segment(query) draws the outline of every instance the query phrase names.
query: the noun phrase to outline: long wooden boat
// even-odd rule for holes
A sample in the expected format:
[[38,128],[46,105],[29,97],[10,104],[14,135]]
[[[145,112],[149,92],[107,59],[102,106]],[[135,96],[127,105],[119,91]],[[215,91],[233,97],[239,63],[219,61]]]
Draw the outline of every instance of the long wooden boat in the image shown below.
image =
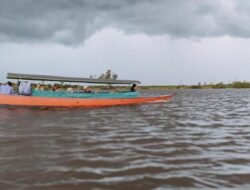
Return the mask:
[[[138,92],[132,92],[110,93],[92,93],[88,94],[76,93],[70,93],[63,91],[59,92],[53,91],[33,91],[32,96],[12,95],[0,94],[0,105],[19,106],[44,107],[69,107],[73,108],[80,107],[98,107],[109,106],[128,105],[132,105],[170,100],[174,95],[169,95],[153,97],[138,97]],[[86,83],[92,83],[109,84],[107,85],[116,84],[127,84],[140,83],[140,81],[134,80],[119,80],[101,79],[85,78],[71,77],[67,77],[44,75],[36,75],[13,73],[8,73],[7,76],[8,79],[26,80],[39,81],[65,82]]]
[[28,96],[10,95],[6,95],[0,94],[0,105],[19,106],[43,107],[68,107],[72,108],[97,107],[111,106],[126,105],[133,105],[147,103],[159,102],[166,101],[170,100],[174,95],[169,95],[153,97],[148,97],[126,98],[115,98],[99,99],[77,98],[65,98],[43,97]]

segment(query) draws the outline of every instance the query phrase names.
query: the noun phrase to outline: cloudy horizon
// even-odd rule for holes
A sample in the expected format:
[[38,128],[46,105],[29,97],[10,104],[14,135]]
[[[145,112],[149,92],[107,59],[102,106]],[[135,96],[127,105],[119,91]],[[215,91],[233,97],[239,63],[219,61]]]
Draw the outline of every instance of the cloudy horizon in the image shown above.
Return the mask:
[[148,85],[190,84],[223,82],[227,83],[236,80],[245,80],[250,81],[248,70],[250,70],[249,58],[250,40],[250,2],[242,0],[145,0],[111,0],[107,1],[95,0],[45,0],[41,1],[35,0],[2,0],[0,4],[0,80],[4,82],[7,72],[14,72],[71,76],[86,77],[93,75],[97,76],[109,69],[118,74],[120,79],[137,79]]

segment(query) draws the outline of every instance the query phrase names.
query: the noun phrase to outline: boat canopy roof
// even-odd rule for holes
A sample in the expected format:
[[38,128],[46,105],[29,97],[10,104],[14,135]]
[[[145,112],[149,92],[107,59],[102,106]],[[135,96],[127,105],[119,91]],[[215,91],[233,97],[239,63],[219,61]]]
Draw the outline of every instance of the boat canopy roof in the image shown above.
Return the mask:
[[87,78],[71,77],[54,76],[48,75],[40,75],[26,74],[12,73],[8,73],[7,76],[8,79],[12,79],[27,80],[46,81],[66,82],[87,83],[91,83],[108,84],[131,84],[136,83],[140,84],[142,82],[135,80],[122,80],[104,79]]

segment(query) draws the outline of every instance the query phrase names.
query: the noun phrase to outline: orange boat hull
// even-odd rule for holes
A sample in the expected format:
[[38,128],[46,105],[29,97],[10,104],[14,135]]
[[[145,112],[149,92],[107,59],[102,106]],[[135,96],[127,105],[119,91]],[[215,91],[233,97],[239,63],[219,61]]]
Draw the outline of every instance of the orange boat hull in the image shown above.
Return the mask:
[[0,95],[0,105],[24,106],[46,107],[101,107],[108,106],[127,105],[131,105],[156,102],[162,101],[166,101],[170,100],[173,96],[174,95],[169,95],[153,97],[142,97],[134,98],[112,99],[87,99],[65,98],[61,98],[39,97],[25,96],[5,95]]

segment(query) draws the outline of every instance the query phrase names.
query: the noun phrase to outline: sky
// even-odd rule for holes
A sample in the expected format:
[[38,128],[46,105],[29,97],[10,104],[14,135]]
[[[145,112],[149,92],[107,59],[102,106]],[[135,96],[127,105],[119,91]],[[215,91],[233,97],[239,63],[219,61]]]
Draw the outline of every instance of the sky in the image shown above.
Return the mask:
[[250,81],[250,1],[242,0],[41,0],[0,0],[0,81],[6,81],[7,72],[34,74],[43,74],[65,76],[88,77],[92,75],[97,77],[108,69],[118,74],[118,79],[132,79],[139,80],[145,85],[173,85],[222,82],[226,83],[238,80]]

